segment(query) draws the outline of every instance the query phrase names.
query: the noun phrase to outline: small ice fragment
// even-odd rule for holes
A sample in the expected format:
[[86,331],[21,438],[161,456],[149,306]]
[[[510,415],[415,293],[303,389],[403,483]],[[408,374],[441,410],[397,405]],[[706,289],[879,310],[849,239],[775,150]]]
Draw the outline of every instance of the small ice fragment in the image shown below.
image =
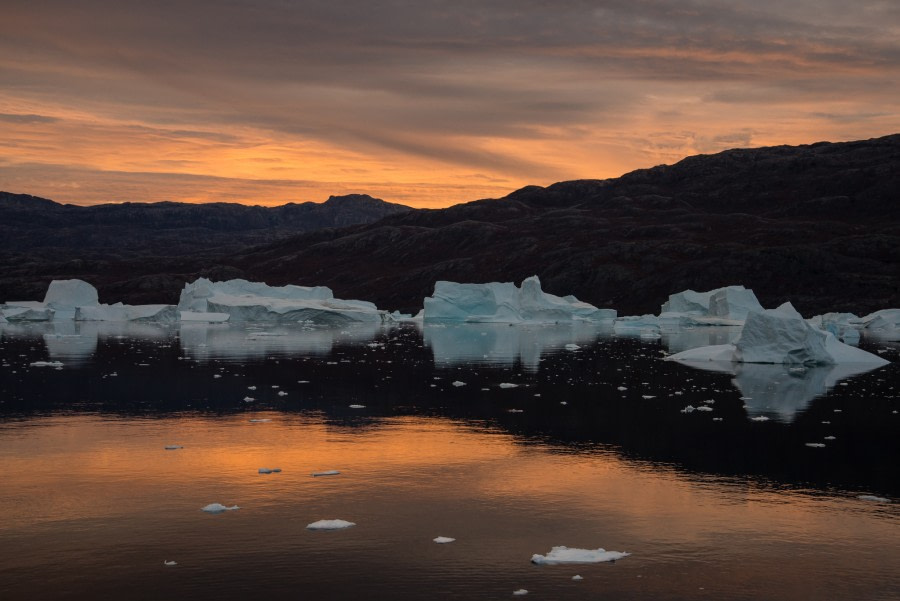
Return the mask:
[[567,563],[594,563],[615,561],[631,554],[626,552],[607,551],[601,548],[596,549],[592,549],[569,548],[565,546],[554,546],[547,555],[534,554],[531,559],[532,563],[553,565]]
[[627,390],[627,387],[621,386],[619,386],[616,390],[623,391]]
[[253,397],[247,396],[242,400],[245,402],[253,402],[255,399]]
[[831,424],[831,422],[829,421],[821,421],[822,424]]
[[824,440],[836,440],[836,437],[834,436],[828,436],[824,437]]
[[258,388],[255,386],[248,386],[247,389],[250,390],[255,390]]
[[713,408],[706,405],[704,405],[696,407],[696,411],[706,412],[710,412],[713,411]]
[[442,536],[438,536],[432,540],[436,543],[441,544],[445,544],[453,542],[457,539],[453,538],[447,537]]
[[500,383],[498,387],[506,389],[510,388],[514,388],[518,387],[518,384],[512,383]]
[[582,348],[578,345],[573,343],[570,343],[565,345],[565,349],[571,351],[576,351]]
[[452,381],[452,385],[456,387],[466,386],[465,385],[467,384],[465,382],[459,381],[458,380],[453,382]]
[[219,374],[214,374],[213,377],[214,379],[223,377]]
[[583,577],[579,575],[576,575],[572,577],[572,580],[576,581],[581,580],[583,580]]
[[348,406],[350,407],[348,408],[359,409],[365,408],[365,405],[359,404],[352,404]]
[[695,411],[695,407],[691,406],[693,405],[689,405],[679,411],[682,413],[690,413],[694,411]]
[[751,400],[752,400],[752,397],[744,396],[743,396],[738,399],[744,401]]
[[514,408],[507,411],[510,413],[523,413],[523,410]]
[[173,566],[177,565],[177,562],[173,560],[164,560],[164,565],[167,566]]
[[254,418],[249,420],[249,422],[254,423],[262,423],[271,422],[272,420],[268,418]]
[[302,384],[306,384],[310,382],[311,381],[305,380],[298,380],[297,383]]
[[62,367],[63,363],[59,361],[38,361],[30,363],[30,366],[35,367]]
[[270,474],[277,471],[280,472],[281,470],[277,468],[274,469],[270,468],[259,468],[257,473],[264,474]]
[[165,448],[165,450],[174,450],[181,449],[184,447],[180,445],[167,445],[163,448]]
[[813,448],[822,448],[826,446],[824,443],[805,443],[805,446]]
[[642,395],[642,398],[645,399],[650,399],[655,398],[655,395]]
[[834,413],[842,413],[842,410],[840,409],[834,409]]
[[315,530],[332,530],[348,528],[356,525],[355,523],[339,519],[327,520],[324,519],[308,524],[306,529]]
[[212,503],[202,508],[202,511],[209,513],[221,513],[226,511],[230,511],[239,509],[239,506],[235,505],[230,507],[228,507],[219,503]]
[[890,499],[873,495],[859,495],[857,498],[861,500],[874,502],[889,503],[893,502]]
[[340,471],[336,470],[326,470],[328,471],[323,471],[315,472],[311,474],[313,477],[328,476],[336,475],[340,474]]
[[559,405],[560,404],[563,405],[567,405],[567,401],[560,401]]
[[751,421],[761,422],[768,421],[769,421],[769,418],[765,416],[759,416],[751,418],[750,417]]
[[278,396],[287,396],[288,394],[288,393],[284,391],[280,391],[276,394],[278,394]]
[[512,594],[516,596],[520,596],[528,594],[528,590],[524,589],[517,589],[519,590],[515,590]]

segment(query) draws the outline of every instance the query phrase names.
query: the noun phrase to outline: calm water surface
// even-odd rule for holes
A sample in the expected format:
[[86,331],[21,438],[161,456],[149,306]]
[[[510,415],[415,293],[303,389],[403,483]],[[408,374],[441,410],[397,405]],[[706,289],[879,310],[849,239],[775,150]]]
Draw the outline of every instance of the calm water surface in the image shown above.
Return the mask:
[[[862,346],[895,362],[862,375],[845,370],[751,366],[730,374],[701,371],[661,360],[666,352],[733,339],[734,329],[694,329],[653,340],[619,337],[599,328],[501,326],[354,328],[192,326],[170,329],[147,325],[51,324],[0,328],[0,599],[506,599],[523,587],[536,599],[647,599],[900,600],[900,376],[898,343],[864,339]],[[559,545],[633,553],[613,564],[535,566],[529,558]],[[320,519],[345,519],[357,524],[344,531],[313,532],[305,526]],[[212,516],[200,509],[212,502],[241,508]],[[431,541],[439,535],[458,539],[443,546]],[[322,470],[340,470],[337,476],[311,477]],[[688,404],[713,411],[681,412]],[[276,468],[282,473],[259,474],[259,468]],[[859,499],[869,494],[892,502]]]

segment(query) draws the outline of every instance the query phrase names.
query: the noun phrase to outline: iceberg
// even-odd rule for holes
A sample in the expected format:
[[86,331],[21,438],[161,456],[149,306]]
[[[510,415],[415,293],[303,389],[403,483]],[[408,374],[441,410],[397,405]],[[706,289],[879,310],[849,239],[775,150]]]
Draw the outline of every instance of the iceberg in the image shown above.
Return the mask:
[[379,323],[386,320],[386,312],[378,310],[374,304],[366,301],[335,299],[330,288],[322,286],[310,287],[291,285],[276,287],[261,283],[238,279],[216,282],[201,278],[185,285],[181,293],[177,308],[183,321],[211,321],[210,314],[227,315],[229,323],[242,322],[298,322],[328,325],[342,325],[355,322]]
[[121,303],[110,305],[80,306],[75,309],[74,320],[79,321],[132,321],[141,322],[148,321],[162,323],[174,323],[178,318],[178,313],[173,305],[158,304],[148,305],[125,305]]
[[7,302],[0,312],[8,321],[118,321],[154,322],[173,323],[178,318],[173,305],[125,305],[119,302],[113,305],[99,304],[97,289],[87,282],[77,279],[53,280],[49,285],[43,301]]
[[886,340],[900,340],[900,309],[895,308],[877,311],[860,318],[852,318],[848,319],[848,324],[878,338]]
[[617,311],[610,309],[600,309],[588,303],[583,302],[572,296],[559,297],[542,291],[539,278],[532,276],[524,280],[519,288],[512,282],[501,283],[495,282],[480,284],[436,281],[433,296],[424,298],[424,313],[423,318],[425,322],[516,323],[549,323],[575,321],[607,321],[615,319]]
[[95,287],[85,281],[77,279],[69,280],[53,280],[49,285],[43,302],[46,307],[59,311],[69,310],[74,312],[77,307],[99,306],[98,293]]
[[817,329],[804,320],[789,302],[775,309],[749,313],[739,339],[734,344],[716,345],[692,349],[670,356],[665,359],[687,363],[714,362],[759,363],[797,365],[831,365],[848,363],[879,367],[890,363],[878,356],[840,342],[829,332]]
[[589,549],[569,548],[565,546],[554,546],[547,555],[534,554],[531,559],[531,563],[549,565],[573,563],[597,563],[614,561],[629,556],[631,553],[625,552],[607,551],[601,548],[589,550]]
[[852,344],[858,342],[859,338],[859,332],[855,327],[850,324],[850,320],[855,320],[859,318],[853,313],[841,313],[831,312],[821,315],[815,316],[807,320],[812,326],[822,330],[830,332],[836,337],[845,343]]
[[223,505],[219,503],[212,503],[202,508],[202,511],[209,513],[222,513],[226,511],[231,511],[241,509],[236,505],[230,507]]
[[332,530],[348,528],[356,525],[355,523],[339,519],[328,520],[324,519],[308,524],[306,529],[315,530]]
[[669,300],[661,306],[661,315],[667,313],[702,318],[696,320],[697,324],[712,323],[719,325],[726,325],[721,321],[743,321],[751,311],[760,312],[764,310],[752,290],[739,285],[732,285],[704,292],[698,292],[691,290],[687,290],[670,295]]

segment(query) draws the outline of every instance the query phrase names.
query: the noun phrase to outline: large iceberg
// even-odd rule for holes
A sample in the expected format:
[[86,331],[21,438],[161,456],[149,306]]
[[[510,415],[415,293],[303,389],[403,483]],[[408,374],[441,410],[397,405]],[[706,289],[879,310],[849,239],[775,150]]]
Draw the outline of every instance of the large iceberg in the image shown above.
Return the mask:
[[858,328],[876,337],[888,340],[900,340],[900,309],[895,308],[893,309],[886,309],[875,312],[860,318],[852,318],[848,319],[848,324],[853,327]]
[[387,312],[378,310],[374,304],[367,301],[335,299],[330,288],[322,286],[308,287],[289,285],[280,287],[239,279],[217,282],[201,278],[185,285],[177,307],[184,322],[190,320],[197,314],[225,314],[229,322],[296,322],[336,325],[358,322],[382,322]]
[[150,321],[171,323],[177,316],[173,305],[141,305],[135,306],[118,303],[113,305],[99,304],[97,288],[87,282],[77,279],[53,280],[49,285],[43,301],[11,301],[0,307],[0,313],[7,321],[62,321],[66,320],[85,321]]
[[726,325],[730,322],[740,322],[745,320],[750,312],[761,312],[763,309],[753,291],[739,285],[733,285],[704,292],[698,292],[691,290],[687,290],[670,295],[668,301],[661,306],[660,318],[666,318],[670,319],[690,317],[692,322],[699,324],[705,324]]
[[889,363],[882,358],[838,341],[832,333],[817,329],[804,320],[789,302],[775,309],[758,312],[752,311],[748,314],[739,339],[733,344],[709,346],[692,349],[670,356],[668,360],[690,363],[715,361],[720,362],[757,363],[799,365],[830,365],[851,363],[878,367]]
[[512,282],[478,284],[443,281],[436,282],[433,296],[424,298],[424,322],[549,323],[572,321],[610,321],[616,318],[617,312],[611,309],[600,309],[573,296],[559,297],[542,291],[539,278],[532,276],[524,280],[519,288]]

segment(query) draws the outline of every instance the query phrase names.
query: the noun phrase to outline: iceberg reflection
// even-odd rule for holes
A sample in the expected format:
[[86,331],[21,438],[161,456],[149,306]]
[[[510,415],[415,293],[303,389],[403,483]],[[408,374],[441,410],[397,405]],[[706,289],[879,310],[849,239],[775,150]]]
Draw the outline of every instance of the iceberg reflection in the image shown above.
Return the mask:
[[265,329],[225,324],[183,323],[179,327],[179,337],[182,350],[196,360],[222,359],[241,360],[280,354],[294,354],[324,356],[329,354],[336,343],[356,343],[370,341],[386,327],[379,323],[360,323],[337,327],[282,325],[274,325]]
[[612,336],[612,324],[592,324],[580,323],[543,325],[477,324],[424,324],[424,340],[426,345],[432,349],[435,365],[453,365],[465,363],[486,363],[504,365],[512,365],[520,361],[523,369],[537,372],[542,354],[564,349],[567,344],[589,344],[602,335]]

